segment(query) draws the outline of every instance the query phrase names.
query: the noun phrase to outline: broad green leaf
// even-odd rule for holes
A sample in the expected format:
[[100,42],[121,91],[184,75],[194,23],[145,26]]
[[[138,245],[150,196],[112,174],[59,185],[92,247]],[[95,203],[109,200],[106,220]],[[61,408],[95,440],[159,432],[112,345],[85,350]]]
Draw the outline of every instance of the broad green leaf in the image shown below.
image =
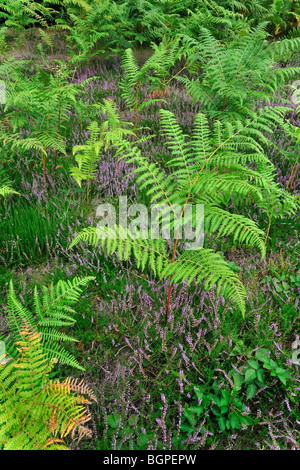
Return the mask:
[[193,427],[190,426],[186,424],[181,424],[180,429],[185,432],[189,435],[193,432]]
[[268,362],[270,361],[269,356],[269,351],[266,349],[263,348],[256,351],[255,356],[257,359],[263,362]]
[[238,391],[239,390],[241,389],[241,385],[244,383],[245,379],[246,378],[242,375],[238,373],[237,372],[234,376],[234,389]]
[[107,422],[109,426],[113,428],[117,428],[119,423],[119,419],[120,415],[119,414],[115,414],[113,415],[108,415],[107,418]]
[[203,413],[204,409],[202,406],[193,406],[188,409],[193,412],[198,416]]
[[232,429],[236,429],[240,428],[240,422],[239,417],[235,414],[231,414],[229,422],[230,422],[230,425]]
[[226,418],[224,417],[220,417],[222,418],[218,418],[217,420],[221,431],[224,431],[226,428]]
[[263,369],[259,369],[258,371],[257,369],[257,379],[262,383],[264,383],[264,373]]
[[254,369],[250,368],[249,367],[246,371],[245,376],[245,382],[248,382],[254,380],[256,377],[256,371]]
[[253,384],[248,385],[247,390],[247,395],[246,399],[248,400],[254,397],[257,390],[257,389],[256,385],[252,383]]
[[258,362],[257,362],[254,360],[251,359],[247,361],[250,366],[256,370],[258,370],[260,366],[259,366]]

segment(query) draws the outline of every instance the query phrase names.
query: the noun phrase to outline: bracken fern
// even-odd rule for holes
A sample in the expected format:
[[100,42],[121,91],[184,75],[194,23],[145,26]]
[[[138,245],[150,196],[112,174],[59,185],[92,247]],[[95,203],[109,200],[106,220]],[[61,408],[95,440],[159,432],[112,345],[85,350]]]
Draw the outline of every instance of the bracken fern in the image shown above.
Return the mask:
[[[20,340],[15,343],[18,354],[12,361],[0,366],[0,444],[3,450],[68,450],[63,438],[71,434],[73,439],[77,429],[79,434],[79,441],[83,436],[91,437],[91,431],[83,425],[91,418],[86,410],[86,406],[96,399],[89,387],[76,379],[68,378],[62,382],[58,380],[50,380],[49,375],[53,367],[53,362],[45,355],[42,344],[41,334],[36,331],[26,319],[22,318],[20,329]],[[87,394],[90,399],[83,398],[82,394]],[[4,362],[2,356],[0,364]]]
[[[234,124],[215,122],[211,131],[207,117],[203,114],[196,115],[194,132],[191,141],[186,142],[186,138],[171,112],[160,109],[162,126],[165,134],[169,139],[168,145],[173,158],[167,162],[165,171],[156,163],[141,155],[141,151],[136,147],[128,148],[123,158],[129,158],[128,163],[135,162],[138,166],[133,172],[141,189],[146,189],[151,202],[167,208],[175,240],[172,252],[168,251],[167,241],[162,238],[156,239],[138,237],[128,229],[119,226],[102,229],[91,227],[83,230],[72,240],[71,247],[84,240],[97,245],[101,239],[102,246],[110,253],[117,251],[120,259],[126,260],[132,254],[136,260],[139,268],[144,270],[148,264],[161,277],[171,278],[166,311],[166,321],[173,277],[178,283],[187,279],[188,283],[205,281],[204,287],[210,290],[216,283],[218,292],[234,300],[241,312],[245,313],[245,304],[246,292],[238,277],[229,269],[222,257],[208,249],[204,248],[183,252],[178,245],[179,227],[191,222],[196,229],[195,215],[185,217],[187,204],[203,204],[205,212],[205,230],[207,234],[216,233],[218,237],[231,236],[236,240],[247,245],[258,247],[263,258],[265,254],[265,246],[263,242],[263,233],[254,222],[243,216],[229,211],[227,207],[233,195],[236,202],[247,203],[251,196],[258,205],[270,211],[271,203],[276,206],[279,214],[287,210],[291,213],[296,212],[297,204],[294,198],[279,188],[274,181],[273,166],[265,155],[259,141],[264,138],[259,129],[259,125],[271,129],[273,111],[266,109],[264,115],[244,124],[238,121]],[[163,213],[162,220],[163,225],[168,220]],[[175,211],[179,204],[181,211]],[[176,250],[180,253],[176,259]]]
[[54,358],[63,364],[69,365],[78,369],[83,369],[73,355],[66,351],[64,347],[59,344],[62,342],[73,342],[78,340],[60,331],[61,328],[74,325],[75,321],[73,317],[75,311],[71,306],[78,302],[83,289],[94,277],[87,277],[83,278],[75,278],[71,281],[59,281],[55,287],[52,282],[49,289],[43,285],[42,290],[42,296],[38,292],[37,287],[35,287],[33,296],[34,304],[34,313],[24,306],[17,297],[14,288],[12,280],[9,286],[7,323],[9,330],[9,336],[0,338],[5,341],[8,350],[14,355],[14,348],[13,344],[20,339],[22,327],[22,321],[25,319],[31,327],[35,328],[41,335],[41,342],[45,355],[50,359]]

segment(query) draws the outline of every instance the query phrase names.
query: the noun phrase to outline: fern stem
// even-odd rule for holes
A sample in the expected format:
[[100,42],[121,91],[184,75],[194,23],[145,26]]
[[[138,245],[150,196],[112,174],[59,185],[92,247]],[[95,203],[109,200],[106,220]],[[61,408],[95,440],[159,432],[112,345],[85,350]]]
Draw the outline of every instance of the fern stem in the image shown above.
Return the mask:
[[43,170],[44,174],[44,181],[46,185],[46,179],[47,175],[46,168],[46,157],[41,151],[42,155]]
[[[172,287],[172,279],[173,275],[172,273],[170,279],[169,284],[169,288],[167,302],[165,316],[165,325],[167,324],[168,318],[168,314],[170,299]],[[179,228],[177,231],[176,238],[174,246],[173,254],[172,258],[172,262],[174,262],[176,253],[176,251],[178,240]]]
[[56,76],[56,69],[54,55],[53,47],[50,34],[48,27],[47,26],[47,31],[49,39],[50,46],[51,50],[52,59],[54,72],[55,78]]
[[135,110],[134,125],[134,133],[133,142],[135,142],[136,136],[135,132],[136,130],[137,120],[138,104],[138,98],[140,86],[140,84],[138,84],[136,98]]
[[[300,157],[299,155],[295,164],[292,169],[291,174],[291,175],[288,182],[287,187],[289,187],[289,192],[291,192],[292,186],[300,164],[299,161]],[[295,172],[294,170],[295,168]],[[291,184],[290,182],[291,180]]]
[[[163,100],[165,91],[165,83],[163,82],[162,97],[161,96],[162,100]],[[161,101],[160,104],[160,109],[162,109],[162,107],[163,101]]]
[[268,238],[270,230],[272,219],[274,209],[274,205],[273,203],[272,208],[271,215],[270,215],[268,227],[266,236],[264,244],[265,244],[265,247],[268,239]]
[[[162,92],[162,98],[161,96],[162,100],[164,97],[165,89],[163,89]],[[163,100],[162,102],[161,100],[160,105],[160,109],[162,109]]]
[[226,95],[224,98],[223,104],[222,111],[224,111],[227,97]]
[[187,62],[189,61],[187,61],[184,67],[167,81],[166,85],[167,87],[170,82],[171,81],[184,70],[187,68],[189,63]]
[[90,181],[88,177],[87,184],[87,207],[89,207],[89,181]]
[[296,175],[299,167],[299,162],[295,170],[291,183],[289,190],[290,193],[291,191],[294,181]]

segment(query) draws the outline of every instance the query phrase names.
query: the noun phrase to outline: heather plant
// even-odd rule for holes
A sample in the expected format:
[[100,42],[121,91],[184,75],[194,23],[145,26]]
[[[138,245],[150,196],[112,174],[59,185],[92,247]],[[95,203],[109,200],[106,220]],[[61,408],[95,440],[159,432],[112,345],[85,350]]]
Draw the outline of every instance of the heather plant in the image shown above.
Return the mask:
[[[0,221],[0,245],[1,243],[0,255],[1,263],[6,266],[24,266],[30,264],[33,260],[38,263],[50,257],[54,257],[56,252],[57,236],[58,231],[61,220],[57,215],[54,206],[48,208],[43,210],[41,205],[35,204],[29,205],[25,198],[21,198],[19,202],[8,206],[8,210],[3,209],[3,215]],[[66,234],[66,230],[62,230],[62,234]]]
[[[251,302],[246,316],[249,327],[243,331],[244,322],[220,296],[216,298],[215,291],[204,293],[200,286],[175,286],[168,329],[162,327],[159,320],[159,303],[167,287],[167,282],[162,287],[154,281],[144,281],[142,290],[134,285],[128,285],[112,300],[102,303],[103,313],[93,319],[98,327],[98,337],[104,351],[110,351],[111,355],[102,360],[103,378],[101,396],[101,426],[97,443],[97,449],[131,450],[136,449],[181,449],[222,448],[238,436],[245,447],[250,441],[260,441],[261,447],[268,434],[260,440],[258,436],[263,430],[268,431],[268,421],[276,430],[276,419],[272,417],[272,408],[283,424],[285,420],[281,407],[281,399],[285,399],[287,391],[290,409],[296,413],[298,391],[297,370],[289,363],[292,353],[288,350],[278,351],[275,345],[281,332],[288,337],[294,328],[290,322],[294,317],[295,312],[282,311],[281,322],[276,315],[276,310],[264,309],[263,304],[268,304],[268,291],[264,289],[265,299],[259,303]],[[247,399],[248,389],[257,379],[251,372],[245,383],[245,371],[254,368],[247,363],[253,359],[263,364],[258,358],[266,352],[258,345],[263,344],[270,348],[267,352],[270,361],[276,362],[280,374],[293,377],[284,383],[268,369],[264,369],[263,386],[257,388],[254,396]],[[111,362],[122,346],[128,350],[124,360],[113,374]],[[235,376],[241,377],[243,382],[240,388]],[[289,436],[297,438],[297,431]],[[108,307],[111,303],[111,310],[108,316]],[[112,392],[117,399],[110,398]],[[191,424],[185,414],[191,418]],[[278,434],[283,436],[282,429]],[[257,341],[252,340],[257,335]]]

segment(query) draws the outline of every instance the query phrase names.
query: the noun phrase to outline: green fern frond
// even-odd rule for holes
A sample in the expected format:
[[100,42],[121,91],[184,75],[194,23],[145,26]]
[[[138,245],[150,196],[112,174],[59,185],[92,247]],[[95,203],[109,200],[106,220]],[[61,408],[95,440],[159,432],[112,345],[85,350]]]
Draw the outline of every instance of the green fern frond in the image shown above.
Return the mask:
[[10,194],[15,194],[20,195],[20,193],[12,189],[10,185],[6,184],[4,184],[0,186],[0,196],[4,198],[2,199],[6,199]]
[[16,344],[18,354],[13,361],[0,367],[0,442],[4,450],[63,450],[68,449],[63,439],[70,434],[72,438],[77,429],[81,435],[91,436],[90,431],[84,432],[83,426],[90,418],[86,411],[86,405],[92,402],[81,395],[86,393],[91,400],[97,401],[95,397],[88,386],[69,378],[62,382],[57,379],[54,383],[48,378],[53,366],[53,361],[49,361],[44,352],[42,345],[41,335],[23,317],[21,326],[20,339]]
[[283,120],[284,110],[280,106],[275,111],[269,108],[259,112],[251,119],[233,122],[224,122],[216,121],[211,125],[206,115],[200,113],[196,115],[194,128],[190,140],[183,133],[172,112],[160,109],[162,131],[167,138],[167,145],[171,153],[171,158],[167,161],[165,169],[142,154],[136,146],[125,146],[123,158],[129,163],[135,163],[136,168],[131,172],[141,190],[146,190],[147,195],[162,211],[159,216],[159,221],[164,229],[167,223],[174,234],[174,250],[171,257],[170,243],[162,237],[153,239],[153,232],[149,232],[147,237],[137,233],[133,234],[126,228],[120,226],[98,228],[90,227],[84,229],[71,241],[70,248],[81,242],[86,242],[100,247],[110,254],[117,253],[120,260],[128,260],[132,255],[138,268],[143,270],[148,266],[161,277],[170,277],[170,285],[188,279],[188,283],[203,282],[205,289],[211,289],[216,283],[218,293],[232,299],[244,315],[246,292],[239,279],[220,256],[208,249],[188,250],[174,258],[175,249],[182,253],[181,239],[178,240],[179,228],[191,224],[193,229],[199,229],[195,216],[187,211],[188,205],[204,204],[204,227],[207,234],[216,234],[223,237],[231,236],[233,240],[249,246],[257,246],[263,258],[265,254],[264,234],[255,222],[224,209],[232,198],[237,205],[243,203],[247,204],[250,198],[254,199],[259,208],[269,210],[275,207],[280,216],[286,209],[290,214],[294,214],[298,205],[295,198],[281,190],[274,180],[274,168],[264,152],[264,147],[268,142],[262,131],[271,130],[280,122],[284,128],[286,124]]
[[257,246],[261,252],[262,258],[264,258],[266,251],[264,241],[263,242],[264,233],[253,221],[241,215],[230,213],[217,207],[207,205],[205,207],[205,231],[208,235],[216,232],[218,237],[224,237],[233,234],[233,240],[239,240],[241,243],[252,246]]
[[194,100],[202,104],[210,117],[222,120],[234,120],[249,116],[257,102],[268,101],[275,99],[275,92],[279,87],[299,74],[300,68],[294,67],[274,68],[276,62],[285,54],[291,54],[300,48],[300,38],[287,39],[270,43],[267,40],[268,34],[266,30],[267,23],[263,22],[242,37],[238,37],[227,44],[222,43],[216,39],[212,33],[206,28],[200,28],[200,37],[198,41],[187,36],[183,36],[183,43],[189,47],[191,52],[189,60],[191,66],[197,62],[203,67],[203,74],[197,79],[189,79],[185,77],[176,77],[176,79],[183,83]]
[[9,330],[9,342],[11,345],[20,338],[23,318],[33,327],[37,329],[41,334],[41,339],[45,352],[49,358],[55,358],[62,363],[83,370],[74,356],[68,353],[60,343],[63,341],[75,341],[77,340],[59,331],[60,328],[74,325],[74,311],[70,306],[77,303],[82,293],[82,289],[94,278],[89,276],[84,278],[75,278],[71,281],[59,281],[55,287],[52,282],[48,291],[44,285],[42,295],[38,294],[37,286],[34,290],[34,314],[17,299],[12,280],[10,281],[9,290],[7,323]]
[[221,294],[227,298],[232,299],[244,316],[245,310],[245,301],[247,293],[245,288],[237,276],[232,271],[221,256],[211,250],[203,248],[195,251],[187,251],[182,254],[165,268],[162,274],[163,277],[168,278],[172,275],[172,283],[184,282],[187,279],[187,286],[194,281],[197,283],[204,283],[205,290],[211,290],[216,284],[217,288],[217,296]]
[[81,242],[86,242],[96,247],[101,244],[101,248],[105,250],[108,255],[117,252],[120,260],[128,260],[132,254],[135,259],[138,268],[144,270],[149,264],[155,274],[160,275],[163,268],[169,261],[167,255],[167,241],[160,238],[155,239],[138,237],[137,234],[133,233],[128,229],[126,229],[121,226],[115,226],[114,228],[106,227],[88,227],[79,232],[74,238],[69,246],[69,250]]

